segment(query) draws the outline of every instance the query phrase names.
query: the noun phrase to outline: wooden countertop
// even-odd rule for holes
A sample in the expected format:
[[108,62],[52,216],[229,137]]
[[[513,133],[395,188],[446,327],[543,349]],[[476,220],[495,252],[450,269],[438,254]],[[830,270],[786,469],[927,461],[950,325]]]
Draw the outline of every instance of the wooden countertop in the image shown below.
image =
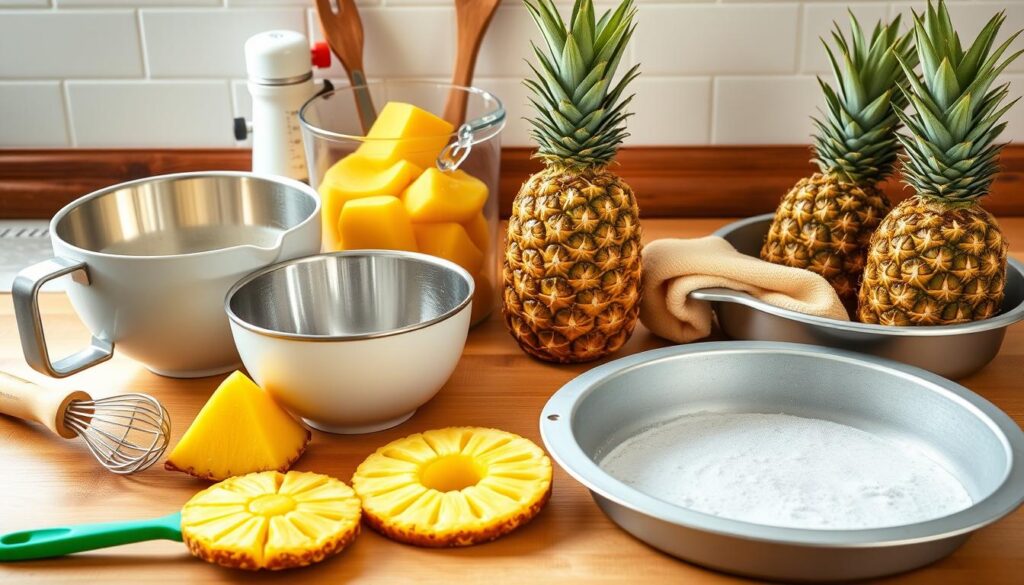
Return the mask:
[[[545,510],[529,525],[494,543],[462,549],[428,550],[394,543],[367,529],[343,554],[307,569],[277,574],[230,571],[193,559],[182,544],[166,541],[143,543],[52,560],[0,565],[0,583],[139,583],[169,580],[192,583],[277,581],[284,582],[383,583],[723,583],[744,581],[698,568],[657,552],[618,529],[596,508],[587,491],[556,467],[553,497]],[[56,525],[153,517],[173,512],[208,483],[163,470],[159,464],[142,474],[124,478],[103,471],[80,442],[60,440],[40,427],[0,416],[0,532]],[[451,425],[494,426],[540,441],[537,420],[542,406],[555,389],[591,366],[553,366],[533,360],[521,353],[496,315],[471,332],[461,363],[446,387],[410,420],[397,428],[371,435],[343,437],[314,432],[313,442],[295,468],[325,473],[348,480],[359,462],[381,444],[414,432]],[[79,387],[99,395],[132,391],[148,392],[162,400],[173,417],[175,442],[221,379],[178,380],[156,376],[128,358],[120,357],[66,380],[49,380],[29,370],[22,359],[9,295],[0,295],[0,370],[59,387]],[[1024,509],[979,532],[952,556],[934,565],[890,580],[908,583],[1018,583],[1024,571]],[[1020,387],[1020,373],[1024,368],[1024,327],[1010,328],[1000,356],[981,372],[961,382],[1024,423],[1024,391]],[[88,338],[63,295],[43,295],[47,332],[56,355],[75,349]],[[691,237],[707,234],[727,220],[645,220],[646,238]],[[1007,218],[1001,222],[1017,257],[1024,258],[1024,218]],[[640,328],[619,357],[665,344]]]

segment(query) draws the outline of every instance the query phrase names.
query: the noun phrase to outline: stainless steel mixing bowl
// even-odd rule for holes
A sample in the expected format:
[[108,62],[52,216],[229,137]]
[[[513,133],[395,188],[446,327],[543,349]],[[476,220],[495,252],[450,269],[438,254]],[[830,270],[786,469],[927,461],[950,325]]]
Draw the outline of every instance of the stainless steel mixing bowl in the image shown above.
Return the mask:
[[[903,362],[955,379],[970,375],[988,364],[998,353],[1008,326],[1024,319],[1024,265],[1011,258],[1007,267],[1005,295],[1001,313],[989,319],[970,323],[944,326],[897,327],[838,321],[779,308],[759,300],[746,293],[722,288],[711,288],[691,292],[691,298],[713,302],[721,332],[733,339],[780,341],[814,344],[853,350]],[[732,223],[715,232],[744,254],[758,256],[772,219],[772,214],[765,214]]]
[[[960,385],[920,369],[858,353],[797,344],[746,341],[702,343],[654,350],[613,361],[578,376],[553,395],[541,413],[541,434],[551,456],[573,477],[587,487],[602,510],[626,531],[664,552],[701,565],[747,576],[783,580],[843,580],[876,577],[920,567],[950,554],[976,530],[1007,515],[1024,501],[1024,433],[1009,417],[993,405]],[[860,530],[819,530],[775,527],[722,518],[676,506],[642,493],[604,472],[597,462],[615,446],[651,425],[689,413],[706,412],[780,413],[839,422],[923,451],[957,477],[975,502],[970,508],[941,518],[905,526]]]
[[[25,358],[32,367],[51,376],[65,377],[110,358],[116,345],[119,351],[139,361],[158,374],[179,377],[209,376],[236,368],[239,362],[222,309],[224,295],[233,284],[253,270],[290,258],[320,251],[320,201],[315,189],[291,179],[242,172],[212,171],[156,176],[111,186],[78,199],[57,212],[49,226],[55,257],[24,269],[14,281],[13,300]],[[75,275],[66,290],[73,306],[93,335],[89,346],[65,358],[53,360],[47,350],[37,296],[46,281],[67,274]]]
[[256,272],[237,283],[228,293],[225,305],[235,343],[249,373],[282,404],[320,430],[351,434],[377,431],[402,423],[440,390],[458,363],[468,332],[474,284],[470,274],[452,262],[423,254],[382,250],[361,250],[317,255],[285,262]]

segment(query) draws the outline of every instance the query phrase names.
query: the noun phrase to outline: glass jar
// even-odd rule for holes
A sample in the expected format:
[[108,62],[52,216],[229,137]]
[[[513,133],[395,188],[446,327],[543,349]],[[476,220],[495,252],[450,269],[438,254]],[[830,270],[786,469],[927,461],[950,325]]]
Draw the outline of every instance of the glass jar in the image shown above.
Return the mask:
[[[299,112],[311,185],[319,191],[323,200],[323,250],[328,251],[369,247],[365,242],[390,235],[387,247],[433,253],[463,265],[476,279],[472,324],[485,320],[498,303],[498,198],[500,159],[500,134],[507,116],[500,100],[484,90],[428,81],[392,80],[366,84],[378,114],[387,102],[405,102],[442,118],[449,99],[466,99],[466,121],[446,135],[387,136],[376,130],[370,138],[361,123],[355,90],[345,86],[311,98]],[[479,213],[474,206],[470,220],[461,205],[447,206],[437,200],[411,214],[395,207],[417,207],[406,200],[407,190],[421,177],[431,167],[437,168],[429,175],[436,185],[447,185],[446,178],[464,177],[462,184],[479,196],[480,184],[460,173],[465,173],[486,185],[486,195]],[[346,246],[341,230],[365,232],[349,222],[389,222],[396,225],[377,225],[365,227],[366,238]],[[363,146],[357,156],[369,164],[347,174],[332,169]],[[366,213],[366,192],[379,197],[372,202],[380,207],[373,213]],[[346,226],[339,222],[346,205],[361,198],[365,199],[345,213]],[[392,158],[371,158],[385,152],[398,153]],[[414,239],[404,236],[412,224]],[[430,192],[445,193],[443,187]],[[378,168],[374,160],[384,161]],[[399,199],[401,206],[388,195]]]

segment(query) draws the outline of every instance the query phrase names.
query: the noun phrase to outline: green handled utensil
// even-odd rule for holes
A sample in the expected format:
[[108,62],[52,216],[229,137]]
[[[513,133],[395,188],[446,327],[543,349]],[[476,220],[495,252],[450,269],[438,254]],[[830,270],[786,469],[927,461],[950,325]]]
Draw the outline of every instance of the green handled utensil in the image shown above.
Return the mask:
[[176,512],[166,516],[144,520],[102,523],[19,531],[0,536],[0,562],[5,562],[49,558],[80,552],[151,540],[163,540],[182,541],[181,524],[181,512]]

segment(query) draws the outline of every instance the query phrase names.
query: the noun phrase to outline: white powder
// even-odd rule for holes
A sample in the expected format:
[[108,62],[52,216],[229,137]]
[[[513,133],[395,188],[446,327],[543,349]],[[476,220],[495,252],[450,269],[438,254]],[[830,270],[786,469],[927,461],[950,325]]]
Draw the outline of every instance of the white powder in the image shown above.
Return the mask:
[[634,488],[672,504],[713,515],[765,525],[822,529],[874,528],[920,522],[954,513],[971,505],[972,499],[958,479],[929,457],[866,432],[834,422],[779,414],[701,414],[681,417],[646,430],[615,447],[599,463],[606,472]]

